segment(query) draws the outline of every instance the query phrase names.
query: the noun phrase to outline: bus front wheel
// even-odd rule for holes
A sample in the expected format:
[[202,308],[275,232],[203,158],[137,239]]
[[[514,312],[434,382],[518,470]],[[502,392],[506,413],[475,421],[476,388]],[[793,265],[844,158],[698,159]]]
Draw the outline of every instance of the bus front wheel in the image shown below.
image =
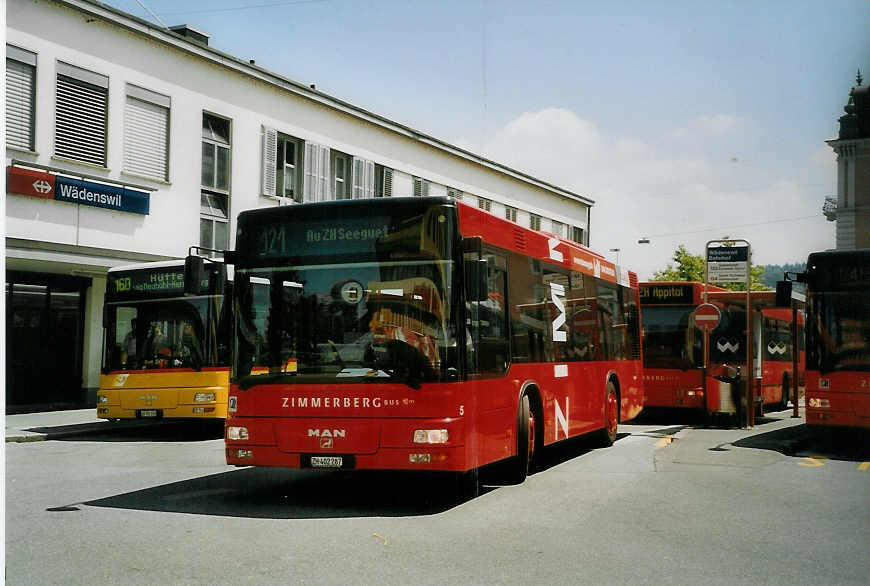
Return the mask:
[[536,446],[535,442],[536,428],[535,413],[531,406],[529,395],[525,393],[520,399],[517,416],[517,453],[515,458],[511,463],[511,470],[509,476],[509,481],[514,484],[521,484],[532,470],[535,459]]
[[604,408],[604,427],[599,433],[599,444],[603,447],[609,447],[616,441],[617,435],[619,416],[619,402],[616,388],[613,382],[609,381],[606,386]]

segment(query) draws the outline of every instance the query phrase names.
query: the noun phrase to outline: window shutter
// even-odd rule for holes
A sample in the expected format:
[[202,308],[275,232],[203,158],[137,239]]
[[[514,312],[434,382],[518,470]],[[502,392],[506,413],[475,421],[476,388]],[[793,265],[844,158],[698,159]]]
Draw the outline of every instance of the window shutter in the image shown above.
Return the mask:
[[319,164],[317,169],[318,175],[318,187],[316,197],[316,201],[326,201],[330,199],[330,149],[322,145],[316,145],[318,149]]
[[364,198],[374,198],[375,165],[373,161],[366,160],[364,164],[365,170],[364,193]]
[[264,126],[262,130],[262,147],[261,194],[267,196],[276,194],[277,143],[277,130]]
[[164,107],[141,100],[128,95],[125,110],[124,169],[127,171],[164,180],[168,180],[168,138],[169,110]]
[[364,160],[353,156],[352,171],[352,199],[360,199],[364,198],[365,162]]
[[[108,77],[102,85],[103,77],[89,72],[89,78],[102,83],[95,85],[58,73],[57,79],[55,138],[55,154],[105,167],[107,160],[107,139]],[[72,69],[69,65],[63,69]]]
[[390,168],[384,168],[383,179],[383,196],[388,197],[392,196],[393,170]]
[[8,145],[34,151],[33,122],[34,118],[35,70],[33,66],[6,58],[6,141]]
[[316,167],[318,162],[316,144],[305,141],[304,150],[304,158],[303,165],[304,169],[303,182],[303,202],[310,202],[315,201],[315,194],[317,183],[317,178]]
[[375,162],[355,157],[353,159],[353,199],[367,199],[374,198]]

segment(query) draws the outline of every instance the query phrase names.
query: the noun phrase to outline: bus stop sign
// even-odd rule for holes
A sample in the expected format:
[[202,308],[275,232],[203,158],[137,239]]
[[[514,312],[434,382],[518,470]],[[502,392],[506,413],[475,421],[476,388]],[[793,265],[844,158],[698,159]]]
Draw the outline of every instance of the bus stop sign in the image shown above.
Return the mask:
[[693,318],[697,326],[708,331],[714,329],[719,323],[721,319],[721,313],[718,307],[710,303],[705,303],[698,306],[693,313]]

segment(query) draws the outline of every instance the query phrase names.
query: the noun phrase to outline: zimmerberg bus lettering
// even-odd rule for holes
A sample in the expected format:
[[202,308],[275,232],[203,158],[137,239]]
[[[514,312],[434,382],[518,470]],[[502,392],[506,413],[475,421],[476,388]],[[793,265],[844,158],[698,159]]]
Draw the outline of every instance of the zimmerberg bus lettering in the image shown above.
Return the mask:
[[553,342],[567,342],[567,332],[559,329],[566,323],[566,317],[564,303],[563,299],[565,295],[565,288],[561,284],[550,282],[551,295],[551,299],[556,307],[558,313],[552,323],[553,337]]
[[333,409],[344,408],[352,408],[357,409],[364,408],[374,408],[378,409],[387,406],[398,406],[401,402],[397,400],[384,400],[380,397],[282,397],[282,408],[329,408]]
[[356,240],[360,241],[377,239],[388,234],[389,228],[386,224],[381,227],[357,229],[351,229],[342,227],[334,228],[309,229],[306,233],[306,242],[311,243],[331,242],[340,241],[351,241]]
[[60,184],[60,195],[62,199],[77,200],[116,206],[120,208],[122,205],[122,194],[117,194],[111,195],[103,193],[97,193],[83,188],[80,190],[76,185]]

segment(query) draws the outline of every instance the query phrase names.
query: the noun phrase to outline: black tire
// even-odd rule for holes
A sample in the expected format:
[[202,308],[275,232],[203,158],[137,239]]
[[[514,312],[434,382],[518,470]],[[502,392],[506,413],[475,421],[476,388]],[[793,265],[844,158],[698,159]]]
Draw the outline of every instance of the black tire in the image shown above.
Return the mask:
[[608,381],[605,391],[604,414],[604,427],[599,431],[597,444],[602,447],[611,447],[616,440],[618,433],[619,409],[619,400],[615,385],[612,381]]
[[529,473],[530,465],[530,419],[531,409],[529,396],[525,394],[520,398],[517,416],[517,451],[516,456],[510,463],[510,470],[508,474],[508,479],[511,484],[519,484],[523,483]]

